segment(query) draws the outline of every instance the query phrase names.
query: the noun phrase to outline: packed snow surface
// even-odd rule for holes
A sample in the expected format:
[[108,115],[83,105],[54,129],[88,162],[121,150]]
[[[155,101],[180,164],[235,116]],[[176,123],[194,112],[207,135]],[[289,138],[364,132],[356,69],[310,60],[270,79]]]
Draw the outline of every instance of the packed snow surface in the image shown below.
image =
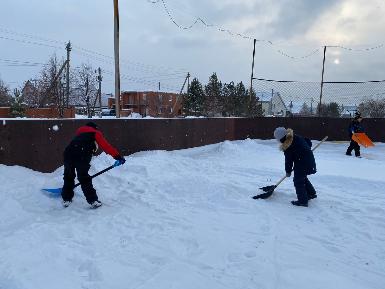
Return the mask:
[[[311,201],[308,208],[294,207],[289,202],[296,198],[292,180],[286,179],[268,200],[252,200],[252,196],[258,193],[258,187],[274,184],[284,173],[284,158],[275,141],[243,140],[178,151],[153,151],[136,153],[127,158],[127,163],[96,178],[94,184],[104,205],[96,210],[90,210],[79,188],[70,207],[63,209],[59,199],[51,198],[41,192],[40,188],[53,188],[62,186],[62,167],[50,174],[39,173],[22,167],[0,165],[0,289],[223,289],[277,289],[385,289],[385,144],[378,144],[372,149],[363,149],[363,159],[345,156],[346,143],[325,143],[315,151],[318,173],[310,178],[318,193],[318,198]],[[92,174],[114,163],[112,158],[103,154],[92,160]]]

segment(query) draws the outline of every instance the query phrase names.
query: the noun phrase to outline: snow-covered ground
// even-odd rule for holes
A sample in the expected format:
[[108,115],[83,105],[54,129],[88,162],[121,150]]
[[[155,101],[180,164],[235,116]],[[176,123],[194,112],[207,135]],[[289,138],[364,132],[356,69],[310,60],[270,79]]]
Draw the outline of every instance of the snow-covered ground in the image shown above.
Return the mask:
[[[80,190],[69,208],[63,209],[59,199],[49,198],[39,190],[45,187],[61,187],[62,167],[51,174],[44,174],[20,167],[0,165],[0,289],[129,289],[256,289],[271,288],[292,289],[385,289],[385,143],[363,151],[363,159],[345,156],[346,143],[324,143],[315,153],[319,172],[310,178],[318,192],[318,199],[311,200],[309,208],[294,207],[289,202],[295,198],[294,188],[291,180],[285,180],[270,199],[257,201],[250,198],[258,192],[257,187],[273,184],[283,175],[283,154],[279,152],[275,141],[245,140],[216,144],[198,148],[170,152],[162,151],[141,152],[130,156],[125,164],[95,179],[94,183],[104,206],[96,210],[89,210]],[[92,173],[109,166],[114,160],[103,154],[93,160]]]

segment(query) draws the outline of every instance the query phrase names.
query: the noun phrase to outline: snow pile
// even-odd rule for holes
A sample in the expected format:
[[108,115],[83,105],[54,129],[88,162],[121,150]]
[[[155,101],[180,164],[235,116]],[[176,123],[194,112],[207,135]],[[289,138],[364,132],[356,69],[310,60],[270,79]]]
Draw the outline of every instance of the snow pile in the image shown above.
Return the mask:
[[[315,152],[319,173],[310,177],[320,197],[311,201],[309,208],[294,207],[289,203],[295,196],[292,180],[286,180],[268,200],[251,200],[258,187],[273,184],[283,175],[283,154],[279,152],[275,141],[244,140],[173,152],[157,151],[142,152],[130,156],[125,164],[95,179],[94,183],[104,207],[96,210],[89,209],[80,191],[76,191],[74,202],[69,208],[62,208],[59,200],[47,197],[39,191],[44,187],[60,187],[62,180],[62,168],[51,174],[38,173],[25,168],[0,165],[0,241],[0,288],[25,289],[137,288],[144,289],[228,289],[262,288],[303,289],[316,288],[383,289],[385,282],[385,201],[384,186],[385,144],[379,144],[374,148],[363,151],[364,159],[344,156],[347,144],[325,143]],[[103,154],[93,160],[91,174],[108,166],[114,161]]]

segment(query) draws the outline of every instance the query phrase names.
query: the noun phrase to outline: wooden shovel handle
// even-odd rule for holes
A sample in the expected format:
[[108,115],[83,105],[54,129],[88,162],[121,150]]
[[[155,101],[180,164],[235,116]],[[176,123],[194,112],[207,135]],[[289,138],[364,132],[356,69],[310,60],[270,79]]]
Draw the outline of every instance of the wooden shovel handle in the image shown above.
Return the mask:
[[[319,143],[312,148],[312,152],[313,151],[316,149],[324,142],[328,139],[328,136],[325,136]],[[275,186],[276,186],[276,187],[286,179],[286,175],[284,176],[279,180]]]

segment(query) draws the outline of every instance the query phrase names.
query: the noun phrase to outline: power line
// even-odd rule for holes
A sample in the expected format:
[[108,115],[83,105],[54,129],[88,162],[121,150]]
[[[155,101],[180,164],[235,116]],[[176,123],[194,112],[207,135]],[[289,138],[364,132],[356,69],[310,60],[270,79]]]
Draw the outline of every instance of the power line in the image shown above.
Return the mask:
[[[173,71],[183,73],[185,73],[185,70],[175,70],[172,68],[161,66],[155,66],[138,62],[131,61],[123,59],[121,59],[121,62],[124,63],[138,67],[142,67],[143,69],[152,70]],[[106,55],[87,49],[85,49],[75,45],[76,46],[73,46],[75,50],[82,51],[83,54],[94,55],[96,55],[103,58],[109,59],[113,62],[114,58],[110,56]]]
[[66,43],[66,42],[54,40],[53,39],[43,38],[39,36],[22,33],[21,33],[11,30],[0,27],[0,30],[1,32],[13,35],[18,35],[24,37],[33,39],[41,41],[55,43],[63,45],[67,44]]
[[338,48],[350,51],[363,52],[370,51],[384,47],[384,44],[378,44],[380,45],[373,46],[373,47],[357,49],[355,48],[346,47],[341,45],[326,45],[326,47],[334,48]]
[[27,65],[46,65],[43,63],[34,62],[26,61],[15,60],[5,59],[0,59],[0,62],[3,62],[8,64],[12,64]]
[[62,47],[54,46],[55,45],[46,44],[38,42],[25,40],[12,38],[8,37],[0,36],[0,39],[14,41],[27,44],[31,44],[36,45],[49,47],[57,49],[62,49]]
[[[132,70],[142,72],[146,72],[152,74],[150,77],[154,78],[171,76],[178,75],[185,75],[185,72],[176,72],[163,74],[160,70],[155,70],[148,68],[140,66],[131,65],[124,65],[125,63],[123,60],[123,65],[121,65],[122,70],[123,69]],[[77,51],[73,51],[77,54],[82,55],[86,57],[90,60],[94,60],[99,62],[104,63],[112,67],[114,63],[112,59],[108,60],[109,58],[108,56],[104,56],[107,58],[103,58],[86,53],[88,52]]]
[[[62,47],[50,44],[42,43],[42,42],[47,42],[60,44],[64,46],[66,42],[59,41],[25,33],[21,33],[0,27],[0,32],[8,34],[17,35],[23,38],[26,38],[38,40],[39,41],[34,41],[19,39],[14,38],[5,36],[0,36],[0,39],[14,41],[22,43],[49,47],[58,49],[62,49]],[[185,74],[188,69],[176,69],[168,67],[161,66],[157,66],[121,59],[121,62],[138,67],[142,67],[148,70],[171,71],[178,72]],[[113,57],[78,46],[74,44],[74,50],[78,50],[80,55],[80,51],[86,53],[96,55],[113,61]]]
[[[176,21],[167,5],[165,0],[147,0],[148,3],[155,4],[161,3],[165,11],[172,23],[173,23],[180,29],[184,30],[188,30],[192,28],[199,23],[206,27],[213,28],[217,28],[218,31],[228,33],[229,35],[239,37],[243,39],[254,40],[253,37],[241,33],[237,33],[214,24],[208,24],[208,22],[200,17],[195,17],[191,24],[187,26],[183,26]],[[301,56],[294,56],[287,53],[280,49],[275,49],[276,52],[288,58],[293,59],[304,59],[312,56],[322,49],[318,48],[305,55]],[[336,45],[332,46],[330,45],[327,47],[332,47],[339,48],[351,51],[369,51],[384,47],[384,44],[380,44],[373,47],[362,49],[356,49],[340,45]],[[254,39],[259,42],[265,43],[271,46],[275,46],[276,44],[272,42],[274,41],[263,39]]]

